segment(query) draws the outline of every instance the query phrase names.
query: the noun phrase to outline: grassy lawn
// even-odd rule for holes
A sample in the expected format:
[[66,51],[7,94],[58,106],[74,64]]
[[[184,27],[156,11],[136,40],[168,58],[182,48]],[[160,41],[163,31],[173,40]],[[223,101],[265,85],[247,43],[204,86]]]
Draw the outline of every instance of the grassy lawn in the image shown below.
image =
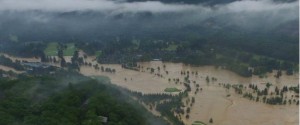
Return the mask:
[[[57,45],[59,45],[55,42],[51,42],[53,43],[49,43],[47,47],[44,51],[44,53],[48,56],[57,56]],[[72,56],[74,52],[76,49],[75,45],[73,43],[69,43],[68,42],[67,47],[64,51],[64,56]]]
[[44,50],[44,53],[48,56],[56,56],[57,54],[57,43],[50,43],[46,46],[48,47]]
[[169,45],[168,48],[167,48],[164,50],[171,51],[175,51],[177,49],[178,45],[177,45],[171,44],[173,45]]
[[167,88],[163,91],[168,92],[180,92],[182,90],[175,88]]
[[95,52],[96,57],[98,57],[102,55],[102,51],[100,50]]
[[191,125],[206,125],[206,124],[200,121],[193,121],[195,122]]
[[69,43],[67,44],[67,48],[68,49],[64,50],[64,56],[72,56],[74,53],[76,49],[75,45],[73,43]]

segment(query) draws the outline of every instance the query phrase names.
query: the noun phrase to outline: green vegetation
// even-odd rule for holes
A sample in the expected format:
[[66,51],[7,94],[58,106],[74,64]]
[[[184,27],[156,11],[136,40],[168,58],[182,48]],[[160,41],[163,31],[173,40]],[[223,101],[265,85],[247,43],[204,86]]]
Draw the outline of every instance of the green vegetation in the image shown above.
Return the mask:
[[[299,85],[295,86],[291,86],[288,88],[287,86],[283,86],[282,88],[275,87],[274,91],[269,87],[273,84],[267,83],[264,89],[260,90],[255,84],[249,84],[248,89],[242,85],[238,85],[222,84],[225,89],[229,90],[231,86],[237,94],[243,95],[243,97],[252,101],[261,102],[266,104],[275,105],[286,105],[288,100],[290,105],[292,104],[299,105],[299,99],[292,97],[294,96],[293,94],[295,94],[295,97],[299,94]],[[291,93],[292,94],[291,98],[287,96],[287,92]],[[293,100],[293,102],[291,101],[289,100]]]
[[[242,76],[247,77],[254,75],[262,76],[267,73],[277,70],[286,71],[286,75],[292,75],[293,73],[298,71],[298,64],[297,60],[298,56],[282,56],[283,52],[278,53],[277,51],[267,52],[256,48],[255,45],[250,44],[253,48],[253,50],[238,44],[244,44],[245,42],[221,44],[218,44],[209,39],[188,39],[184,42],[180,41],[172,41],[172,42],[161,40],[148,40],[137,42],[137,40],[121,39],[115,40],[110,40],[106,42],[102,42],[98,43],[94,42],[86,44],[82,43],[77,43],[79,48],[90,54],[97,55],[97,61],[100,63],[117,64],[121,64],[131,69],[134,69],[136,63],[140,61],[150,61],[154,59],[161,59],[162,61],[173,62],[180,62],[197,66],[213,65],[219,68],[230,70]],[[277,45],[270,44],[268,48],[276,47]],[[297,52],[293,46],[291,51]],[[102,54],[98,54],[100,50]],[[269,50],[264,48],[263,50]],[[275,53],[271,55],[270,53]]]
[[95,53],[96,57],[100,57],[102,53],[102,51],[96,51]]
[[213,119],[211,118],[210,117],[209,123],[213,123]]
[[44,53],[48,56],[57,56],[57,48],[58,44],[53,42],[52,43],[48,43],[47,47],[44,51]]
[[[167,118],[172,124],[177,125],[184,125],[183,121],[179,118],[175,116],[174,117],[174,113],[178,113],[183,114],[184,111],[180,108],[183,106],[182,99],[184,97],[186,97],[187,93],[183,94],[184,93],[180,93],[177,95],[165,94],[159,93],[161,94],[144,94],[140,92],[134,92],[130,91],[128,92],[132,95],[131,96],[135,97],[140,101],[149,106],[149,107],[151,111],[154,107],[155,106],[156,110],[160,112],[162,116]],[[169,101],[166,101],[167,100]]]
[[107,77],[103,76],[91,76],[91,78],[97,80],[98,81],[102,81],[104,83],[109,83],[110,81],[111,80]]
[[182,90],[175,88],[167,88],[163,90],[166,92],[180,92]]
[[66,43],[67,47],[64,51],[64,56],[72,56],[76,49],[75,45],[72,43],[68,43],[67,45]]
[[169,45],[166,49],[165,47],[165,50],[170,51],[175,51],[177,49],[178,45],[174,44]]
[[84,77],[74,72],[68,72],[62,71],[54,76],[31,77],[23,76],[17,80],[0,79],[0,125],[11,125],[15,124],[22,125],[41,125],[39,124],[48,125],[103,125],[101,117],[108,117],[108,125],[151,125],[152,120],[156,121],[160,124],[165,125],[163,121],[149,114],[142,106],[135,103],[130,97],[118,90],[118,88],[104,84],[100,81]]
[[195,122],[191,124],[193,125],[206,125],[204,122],[200,121],[193,121]]
[[[74,41],[74,43],[65,44],[63,42],[59,44],[52,42],[23,42],[19,44],[15,44],[12,42],[3,44],[0,50],[3,52],[24,57],[38,57],[55,56],[61,53],[62,56],[72,56],[77,48],[83,50],[88,55],[96,55],[98,63],[121,64],[126,68],[131,69],[136,69],[136,63],[142,61],[150,61],[154,59],[161,59],[162,61],[175,62],[180,62],[197,66],[213,65],[218,68],[227,69],[232,71],[242,76],[249,77],[255,75],[263,77],[267,73],[273,72],[275,70],[282,72],[275,76],[278,78],[284,73],[288,75],[291,75],[298,71],[299,60],[297,41],[289,38],[285,39],[274,37],[269,38],[268,36],[264,37],[247,37],[247,34],[231,34],[233,37],[223,37],[221,33],[221,37],[216,36],[213,38],[202,38],[199,36],[187,37],[180,40],[160,39],[155,37],[153,38],[138,38],[119,37],[116,39],[108,38],[103,40],[95,41],[83,40],[89,42]],[[58,51],[58,45],[62,52],[57,53]],[[238,39],[233,36],[238,36],[242,39]],[[283,46],[282,41],[286,41],[284,45]],[[61,64],[65,65],[63,60]]]
[[[44,53],[48,56],[57,56],[57,51],[58,43],[54,42],[51,42],[50,44],[49,42],[45,50],[44,49]],[[75,45],[73,44],[75,43],[69,43],[65,45],[67,46],[66,47],[63,52],[64,54],[64,56],[72,56],[76,49]]]

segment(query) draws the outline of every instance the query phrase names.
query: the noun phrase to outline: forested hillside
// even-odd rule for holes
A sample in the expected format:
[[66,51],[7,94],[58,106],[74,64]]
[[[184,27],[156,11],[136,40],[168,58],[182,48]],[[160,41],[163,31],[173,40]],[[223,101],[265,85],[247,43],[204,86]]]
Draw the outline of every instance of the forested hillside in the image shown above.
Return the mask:
[[[116,88],[108,85],[106,80],[99,82],[79,75],[75,73],[68,73],[67,77],[51,76],[31,77],[23,76],[16,80],[0,79],[0,125],[10,125],[14,124],[23,125],[98,125],[104,124],[113,125],[164,125],[166,123],[158,118],[154,117],[141,106]],[[107,122],[103,122],[103,118],[108,118]]]

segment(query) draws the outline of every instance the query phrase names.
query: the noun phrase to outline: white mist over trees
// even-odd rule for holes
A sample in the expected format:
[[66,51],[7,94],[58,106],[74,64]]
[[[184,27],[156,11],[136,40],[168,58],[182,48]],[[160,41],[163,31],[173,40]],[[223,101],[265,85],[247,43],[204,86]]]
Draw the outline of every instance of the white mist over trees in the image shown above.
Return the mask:
[[252,33],[260,32],[267,33],[278,31],[277,29],[283,29],[285,35],[289,34],[296,35],[298,31],[294,29],[290,29],[289,25],[294,25],[298,20],[299,15],[298,8],[299,8],[298,1],[292,2],[276,2],[268,0],[250,1],[251,0],[240,1],[236,1],[224,4],[207,5],[205,4],[196,4],[164,3],[157,1],[134,2],[118,1],[96,0],[63,0],[59,1],[45,0],[28,0],[24,1],[18,0],[0,0],[0,35],[3,39],[8,38],[10,34],[19,36],[21,40],[45,40],[42,38],[49,37],[59,40],[75,38],[80,39],[85,36],[90,38],[97,39],[97,36],[119,36],[124,35],[132,37],[153,37],[162,34],[167,37],[180,36],[187,36],[186,34],[200,35],[204,33],[213,34],[217,32],[236,31],[242,31]]

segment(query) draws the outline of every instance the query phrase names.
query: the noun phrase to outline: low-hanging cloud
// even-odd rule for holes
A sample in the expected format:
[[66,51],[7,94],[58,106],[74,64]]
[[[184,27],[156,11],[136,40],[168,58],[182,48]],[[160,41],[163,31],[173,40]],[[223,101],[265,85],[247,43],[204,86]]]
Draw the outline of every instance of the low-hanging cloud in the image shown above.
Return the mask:
[[224,29],[224,27],[234,27],[240,30],[272,31],[276,27],[283,25],[290,22],[299,20],[299,2],[275,2],[271,0],[247,0],[237,1],[225,4],[218,4],[211,6],[207,6],[203,4],[168,4],[157,1],[133,2],[106,0],[19,0],[0,0],[0,29],[7,34],[18,34],[24,35],[29,28],[34,27],[41,29],[35,29],[35,36],[40,33],[44,33],[44,35],[51,37],[51,35],[55,36],[63,34],[71,34],[72,37],[82,35],[85,33],[94,34],[97,36],[105,34],[113,35],[118,32],[116,35],[132,32],[137,32],[135,34],[168,33],[185,29],[201,32],[213,29],[213,30]]
[[53,11],[59,12],[78,11],[119,11],[136,12],[140,11],[161,12],[165,12],[184,11],[188,10],[195,9],[198,7],[194,5],[185,5],[173,4],[171,5],[162,3],[157,1],[137,2],[133,2],[131,3],[118,1],[100,0],[61,0],[57,1],[49,0],[0,0],[0,10],[26,11],[31,10]]
[[225,5],[217,5],[213,7],[206,7],[200,4],[165,4],[161,2],[157,1],[135,2],[116,1],[108,0],[58,0],[60,1],[54,0],[0,0],[0,11],[26,11],[35,10],[60,12],[79,11],[109,11],[132,12],[176,12],[187,11],[208,10],[224,12],[241,12],[250,11],[254,12],[267,11],[290,9],[298,7],[298,1],[294,2],[284,3],[276,3],[270,0],[246,0],[233,2]]

